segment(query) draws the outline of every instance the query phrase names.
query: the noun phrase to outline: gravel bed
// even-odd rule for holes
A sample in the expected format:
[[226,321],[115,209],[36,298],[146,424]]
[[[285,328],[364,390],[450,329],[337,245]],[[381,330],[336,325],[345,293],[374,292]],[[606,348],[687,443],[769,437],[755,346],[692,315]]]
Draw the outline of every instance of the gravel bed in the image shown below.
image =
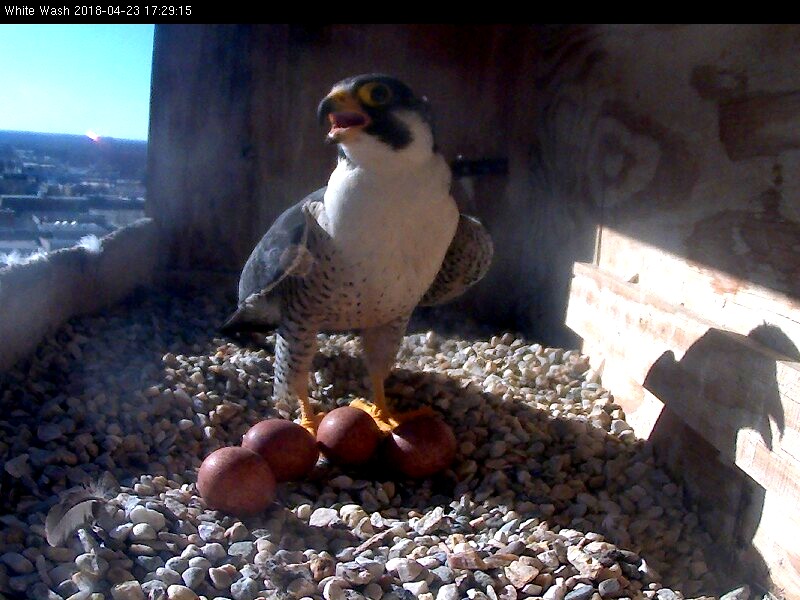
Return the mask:
[[[266,348],[242,348],[214,335],[231,305],[220,297],[183,298],[150,292],[99,316],[73,320],[41,345],[32,360],[0,379],[0,594],[8,598],[91,600],[187,599],[426,600],[602,600],[612,598],[671,600],[724,593],[703,555],[711,540],[682,502],[683,488],[662,471],[625,421],[625,414],[588,368],[588,358],[578,352],[543,347],[506,334],[476,341],[424,333],[407,336],[387,390],[398,406],[411,408],[423,400],[441,412],[454,430],[460,447],[451,470],[426,481],[391,480],[379,466],[346,473],[321,461],[307,482],[280,484],[275,508],[256,518],[242,520],[207,509],[195,489],[197,468],[208,453],[223,445],[238,444],[247,428],[266,417],[298,418],[297,407],[272,401],[272,338],[265,338]],[[367,392],[368,382],[353,335],[322,336],[311,382],[313,401],[319,409],[331,409]],[[52,506],[65,502],[67,489],[112,480],[94,525],[70,536],[62,546],[50,547],[45,538],[45,518]],[[747,589],[732,592],[746,599]]]

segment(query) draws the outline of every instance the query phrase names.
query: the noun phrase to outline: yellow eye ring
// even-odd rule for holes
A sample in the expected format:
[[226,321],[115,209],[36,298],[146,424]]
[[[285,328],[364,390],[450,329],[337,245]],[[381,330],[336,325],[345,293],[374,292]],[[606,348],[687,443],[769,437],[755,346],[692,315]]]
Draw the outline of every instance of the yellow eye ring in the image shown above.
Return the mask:
[[385,84],[377,82],[371,82],[363,85],[358,89],[358,96],[362,103],[370,107],[376,107],[388,104],[392,98],[392,90]]

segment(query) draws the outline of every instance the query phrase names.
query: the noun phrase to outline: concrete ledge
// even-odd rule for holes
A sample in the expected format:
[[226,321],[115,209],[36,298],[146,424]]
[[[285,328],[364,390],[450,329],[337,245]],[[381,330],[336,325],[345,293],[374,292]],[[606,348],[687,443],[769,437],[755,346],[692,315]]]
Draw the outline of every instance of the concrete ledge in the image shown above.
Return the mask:
[[118,302],[136,288],[151,283],[156,261],[156,234],[153,220],[145,218],[101,238],[100,252],[91,252],[81,247],[68,248],[49,253],[45,258],[28,264],[12,266],[0,269],[0,374],[34,350],[44,336],[56,329],[72,317],[97,311]]

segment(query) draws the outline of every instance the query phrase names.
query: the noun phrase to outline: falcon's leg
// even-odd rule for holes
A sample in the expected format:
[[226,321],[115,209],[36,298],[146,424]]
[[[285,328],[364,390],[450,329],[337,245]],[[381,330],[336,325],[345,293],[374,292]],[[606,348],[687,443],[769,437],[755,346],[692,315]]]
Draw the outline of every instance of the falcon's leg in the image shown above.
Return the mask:
[[301,425],[314,435],[323,414],[315,414],[308,398],[309,372],[313,357],[317,349],[316,327],[311,327],[289,320],[280,326],[277,333],[275,351],[275,397],[296,399],[299,401],[301,416]]
[[353,403],[356,407],[366,411],[371,415],[380,429],[385,432],[391,431],[401,422],[419,414],[429,412],[424,410],[401,414],[392,414],[386,404],[384,384],[395,362],[397,353],[407,326],[409,316],[405,316],[378,327],[363,330],[361,334],[365,360],[373,390],[373,406],[357,401]]

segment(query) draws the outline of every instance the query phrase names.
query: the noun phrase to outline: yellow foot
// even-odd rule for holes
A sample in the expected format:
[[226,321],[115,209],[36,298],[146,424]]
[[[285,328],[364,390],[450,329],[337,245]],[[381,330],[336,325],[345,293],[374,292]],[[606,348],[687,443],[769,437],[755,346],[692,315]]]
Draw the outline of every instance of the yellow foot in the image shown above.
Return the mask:
[[419,416],[429,416],[438,414],[434,410],[427,406],[403,413],[394,413],[390,414],[381,410],[374,404],[362,399],[356,399],[350,403],[350,405],[363,411],[371,416],[381,431],[385,433],[389,433],[400,424]]
[[305,415],[301,418],[300,425],[308,431],[316,438],[317,430],[320,423],[324,417],[326,413],[322,412],[319,412],[312,414],[310,418],[305,416]]
[[363,399],[356,399],[350,403],[350,406],[362,410],[371,416],[380,430],[385,433],[391,432],[400,423],[394,417],[388,414],[388,411],[385,412],[380,410],[375,404],[370,403]]

